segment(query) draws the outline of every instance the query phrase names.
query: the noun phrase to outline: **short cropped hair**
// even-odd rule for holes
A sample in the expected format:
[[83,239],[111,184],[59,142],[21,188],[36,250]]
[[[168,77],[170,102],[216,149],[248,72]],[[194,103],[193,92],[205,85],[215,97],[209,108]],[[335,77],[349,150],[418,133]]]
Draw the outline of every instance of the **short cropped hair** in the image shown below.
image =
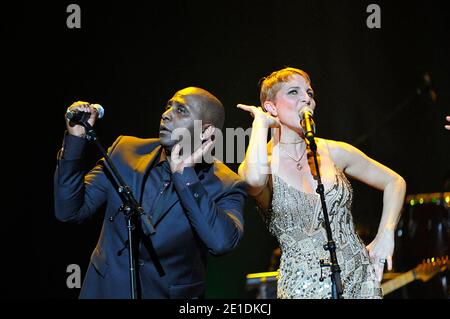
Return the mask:
[[272,72],[269,76],[265,77],[260,80],[261,85],[260,92],[260,101],[262,106],[266,100],[273,101],[277,92],[278,92],[280,88],[282,83],[289,81],[294,74],[297,74],[303,77],[311,85],[311,81],[309,75],[304,71],[300,69],[289,67],[287,67],[280,70]]
[[202,120],[211,124],[217,128],[222,129],[224,124],[225,118],[225,109],[221,101],[211,93],[204,89],[196,87],[194,87],[196,92],[201,99],[202,107]]

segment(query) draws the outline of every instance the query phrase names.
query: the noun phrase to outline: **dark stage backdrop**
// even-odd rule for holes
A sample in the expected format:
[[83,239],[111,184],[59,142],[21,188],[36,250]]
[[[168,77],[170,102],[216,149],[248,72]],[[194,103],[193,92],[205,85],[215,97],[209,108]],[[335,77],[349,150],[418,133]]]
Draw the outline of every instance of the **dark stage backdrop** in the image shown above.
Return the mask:
[[[302,68],[310,74],[317,98],[316,121],[320,137],[348,142],[401,174],[408,181],[408,194],[442,191],[450,168],[450,132],[444,129],[445,115],[450,113],[449,11],[444,1],[190,1],[111,2],[75,1],[81,7],[81,29],[69,29],[66,24],[68,0],[52,4],[45,1],[2,5],[2,50],[3,180],[3,237],[2,258],[4,291],[12,298],[75,298],[80,290],[66,288],[66,266],[77,263],[84,272],[100,231],[102,215],[80,225],[67,225],[54,220],[52,182],[57,152],[64,134],[64,109],[74,101],[81,100],[102,104],[107,114],[96,126],[104,146],[108,146],[120,134],[148,137],[157,136],[159,119],[166,102],[175,91],[187,86],[202,86],[217,95],[227,107],[226,128],[250,127],[252,119],[248,114],[235,108],[237,103],[258,104],[258,80],[272,71],[287,66]],[[251,298],[254,294],[245,290],[245,274],[266,270],[273,250],[277,245],[257,215],[253,201],[249,200],[246,207],[244,240],[236,251],[224,257],[210,258],[207,291],[207,298]],[[353,180],[355,197],[353,211],[357,228],[364,240],[370,241],[376,232],[382,208],[382,194]],[[366,26],[367,6],[375,2],[381,7],[381,29],[371,29]],[[431,87],[416,94],[426,72],[431,76]],[[86,154],[91,165],[100,157],[93,145]],[[437,99],[434,103],[429,96],[430,89],[436,91]],[[237,172],[238,163],[230,163],[231,168]]]

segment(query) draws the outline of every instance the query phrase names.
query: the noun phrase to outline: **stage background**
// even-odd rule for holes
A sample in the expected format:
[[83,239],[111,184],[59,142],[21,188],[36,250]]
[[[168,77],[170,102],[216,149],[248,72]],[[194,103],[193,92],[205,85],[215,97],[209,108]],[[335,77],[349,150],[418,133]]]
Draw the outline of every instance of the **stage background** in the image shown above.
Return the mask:
[[[39,2],[2,5],[1,33],[2,37],[3,188],[3,287],[10,298],[76,298],[79,290],[66,288],[66,265],[78,264],[84,272],[100,231],[102,215],[80,225],[69,225],[55,221],[53,207],[53,174],[65,127],[64,114],[66,107],[78,99],[104,105],[106,114],[96,127],[103,144],[108,147],[119,135],[157,137],[160,116],[168,99],[178,90],[187,86],[198,86],[208,89],[220,98],[226,107],[226,128],[250,127],[252,119],[248,114],[235,108],[237,103],[258,104],[258,80],[276,69],[288,66],[302,68],[310,74],[317,101],[316,118],[318,136],[351,143],[370,156],[392,168],[407,180],[409,194],[443,191],[450,172],[449,132],[444,129],[445,115],[450,113],[449,11],[444,1],[375,1],[381,8],[381,29],[369,29],[366,24],[368,1],[227,1],[107,2],[77,1],[81,8],[81,29],[69,29],[66,25],[68,0],[55,3]],[[236,251],[220,258],[210,258],[207,291],[207,298],[251,298],[254,294],[245,290],[245,274],[266,270],[273,250],[277,245],[257,215],[253,200],[246,204],[244,239]],[[382,207],[382,194],[354,181],[354,220],[363,239],[368,242],[375,236]],[[100,156],[93,145],[87,151],[88,162],[93,165]],[[424,73],[431,75],[431,84],[424,88]],[[429,95],[432,90],[438,95],[434,103]],[[238,163],[230,163],[230,167],[237,172]]]

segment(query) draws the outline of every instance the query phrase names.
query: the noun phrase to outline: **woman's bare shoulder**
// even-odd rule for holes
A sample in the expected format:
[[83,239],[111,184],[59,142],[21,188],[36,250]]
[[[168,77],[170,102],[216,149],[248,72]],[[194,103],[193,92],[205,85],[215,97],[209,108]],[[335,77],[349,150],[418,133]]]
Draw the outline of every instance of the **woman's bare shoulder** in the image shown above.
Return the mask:
[[318,149],[326,152],[331,160],[333,161],[335,165],[342,169],[346,168],[345,167],[346,158],[346,152],[350,146],[349,144],[340,141],[322,138],[318,138],[316,143],[318,144]]

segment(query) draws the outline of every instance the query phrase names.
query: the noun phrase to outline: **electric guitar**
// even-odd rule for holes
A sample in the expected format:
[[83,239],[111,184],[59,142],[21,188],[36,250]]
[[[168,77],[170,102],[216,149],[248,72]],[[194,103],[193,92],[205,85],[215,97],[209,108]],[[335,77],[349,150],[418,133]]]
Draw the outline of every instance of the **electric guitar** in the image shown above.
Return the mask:
[[[413,269],[401,274],[394,278],[381,284],[384,296],[402,287],[415,280],[422,280],[424,283],[431,279],[435,275],[448,269],[450,263],[448,256],[440,258],[430,258],[424,261]],[[385,274],[388,275],[389,273]]]

